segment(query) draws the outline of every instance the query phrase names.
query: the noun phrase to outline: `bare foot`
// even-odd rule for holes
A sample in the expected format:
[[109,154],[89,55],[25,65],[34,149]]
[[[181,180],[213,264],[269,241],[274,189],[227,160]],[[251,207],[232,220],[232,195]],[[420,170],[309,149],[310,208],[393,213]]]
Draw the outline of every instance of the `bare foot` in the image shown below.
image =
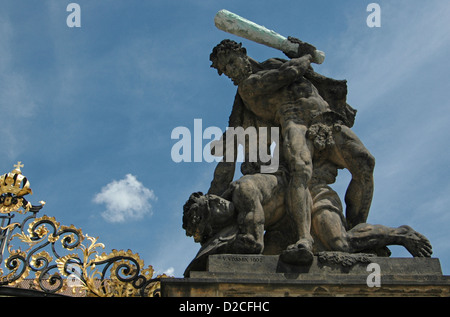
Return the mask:
[[243,235],[244,234],[241,234],[237,235],[236,239],[233,243],[233,247],[235,252],[241,254],[258,254],[262,253],[263,247],[263,245],[257,242],[251,235],[247,234]]
[[424,236],[411,228],[411,227],[405,225],[398,227],[401,231],[402,238],[403,242],[403,246],[415,257],[430,257],[432,253],[432,247],[428,239]]
[[280,254],[280,258],[283,262],[291,264],[302,265],[310,264],[313,259],[312,246],[311,242],[305,239],[306,240],[300,240],[296,243],[287,247],[287,249]]

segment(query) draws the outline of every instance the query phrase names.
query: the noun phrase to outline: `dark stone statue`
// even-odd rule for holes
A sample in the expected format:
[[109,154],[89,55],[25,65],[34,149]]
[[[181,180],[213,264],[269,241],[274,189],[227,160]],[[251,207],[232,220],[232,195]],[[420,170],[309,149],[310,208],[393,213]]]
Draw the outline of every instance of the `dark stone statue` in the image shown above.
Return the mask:
[[[366,223],[373,195],[373,172],[375,160],[352,130],[356,111],[346,103],[347,90],[346,81],[335,80],[316,73],[311,66],[313,46],[300,44],[298,54],[289,53],[288,60],[274,58],[260,63],[247,56],[245,48],[232,40],[224,40],[214,48],[210,57],[213,67],[221,74],[227,75],[238,88],[229,122],[229,127],[279,127],[281,136],[276,145],[280,152],[278,170],[271,173],[261,173],[258,162],[243,162],[241,168],[243,177],[233,181],[237,157],[225,158],[217,165],[210,188],[206,195],[194,192],[184,206],[183,227],[202,247],[186,271],[204,269],[207,255],[224,253],[241,254],[263,254],[280,255],[280,260],[291,264],[304,265],[311,262],[314,254],[323,251],[339,251],[351,253],[370,252],[380,255],[389,253],[387,245],[402,245],[414,256],[431,256],[431,244],[424,236],[407,226],[394,228]],[[353,175],[345,196],[345,213],[339,196],[329,185],[334,183],[339,169],[346,169]],[[246,157],[249,149],[243,143]],[[291,41],[303,42],[290,37]]]

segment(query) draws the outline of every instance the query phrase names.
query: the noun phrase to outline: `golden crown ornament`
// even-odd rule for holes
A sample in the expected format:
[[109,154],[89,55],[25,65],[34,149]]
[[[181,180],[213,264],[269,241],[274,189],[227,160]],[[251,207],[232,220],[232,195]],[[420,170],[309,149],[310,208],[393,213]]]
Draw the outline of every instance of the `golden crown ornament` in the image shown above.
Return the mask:
[[[30,187],[30,183],[26,177],[22,174],[21,167],[25,167],[20,161],[14,165],[14,169],[10,172],[0,176],[0,213],[4,214],[16,211],[22,213],[20,209],[23,207],[25,211],[29,211],[33,209],[34,206],[23,198],[24,195],[32,194],[32,191]],[[41,201],[41,208],[46,203]]]

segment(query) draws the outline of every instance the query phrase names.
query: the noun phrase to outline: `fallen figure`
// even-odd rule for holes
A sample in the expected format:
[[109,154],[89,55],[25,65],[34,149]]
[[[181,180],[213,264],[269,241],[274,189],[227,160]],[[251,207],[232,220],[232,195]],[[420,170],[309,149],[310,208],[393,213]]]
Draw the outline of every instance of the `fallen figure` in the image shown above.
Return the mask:
[[[214,254],[254,254],[279,255],[282,261],[293,264],[297,264],[303,262],[285,255],[289,246],[296,241],[295,227],[285,211],[285,190],[288,179],[287,173],[283,168],[273,174],[248,174],[231,183],[227,191],[221,196],[209,194],[205,195],[199,192],[192,194],[184,206],[183,225],[187,236],[192,236],[201,246],[200,250],[185,272],[185,277],[191,271],[205,271],[207,256]],[[384,256],[388,245],[402,245],[415,257],[431,257],[432,247],[427,238],[409,226],[391,227],[361,223],[347,231],[343,209],[338,194],[327,185],[332,181],[323,176],[333,174],[337,167],[328,162],[316,163],[313,178],[309,188],[313,201],[313,207],[311,217],[311,234],[314,238],[313,250],[314,254],[323,251],[338,251],[352,253],[366,252]]]

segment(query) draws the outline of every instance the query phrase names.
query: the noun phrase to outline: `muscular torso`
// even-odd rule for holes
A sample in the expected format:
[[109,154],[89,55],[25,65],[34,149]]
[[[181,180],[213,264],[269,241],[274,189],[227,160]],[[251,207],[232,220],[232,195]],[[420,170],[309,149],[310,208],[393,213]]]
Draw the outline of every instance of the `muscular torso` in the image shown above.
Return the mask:
[[[329,110],[329,106],[322,98],[315,87],[305,77],[300,77],[294,81],[274,90],[270,90],[259,92],[253,88],[251,84],[244,82],[244,85],[239,85],[238,92],[244,102],[245,106],[257,116],[265,120],[276,120],[276,123],[283,125],[284,122],[291,120],[306,124],[307,125],[313,117],[325,111]],[[250,76],[246,81],[254,82],[263,77],[265,70]]]

